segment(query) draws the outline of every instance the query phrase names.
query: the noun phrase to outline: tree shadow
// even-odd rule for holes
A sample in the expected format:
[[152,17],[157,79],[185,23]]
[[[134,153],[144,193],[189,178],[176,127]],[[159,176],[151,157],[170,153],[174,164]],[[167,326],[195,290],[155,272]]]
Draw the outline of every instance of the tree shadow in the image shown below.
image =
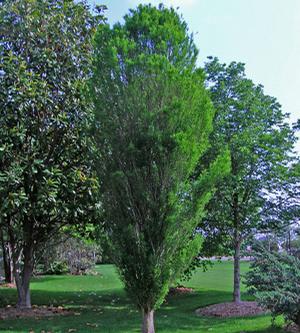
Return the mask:
[[[39,305],[61,305],[69,308],[75,313],[71,315],[37,319],[37,318],[0,321],[0,331],[15,332],[28,332],[32,327],[35,332],[45,331],[58,332],[67,332],[71,329],[76,329],[76,333],[91,332],[119,333],[140,332],[141,314],[131,303],[124,290],[116,289],[117,290],[89,291],[54,291],[32,290],[32,303]],[[261,316],[238,318],[222,318],[200,317],[195,314],[195,310],[200,307],[221,302],[230,301],[232,296],[231,292],[213,290],[196,292],[189,294],[169,296],[161,309],[156,312],[155,319],[157,331],[163,333],[178,332],[206,332],[211,330],[218,333],[238,333],[242,332],[257,333],[275,333],[283,332],[279,329],[267,328],[255,330],[256,322],[262,322],[262,327],[269,327],[270,317]],[[11,289],[1,289],[1,296],[12,305],[16,295],[16,291]]]
[[65,280],[66,276],[67,275],[37,275],[32,278],[31,283],[46,283],[54,281]]

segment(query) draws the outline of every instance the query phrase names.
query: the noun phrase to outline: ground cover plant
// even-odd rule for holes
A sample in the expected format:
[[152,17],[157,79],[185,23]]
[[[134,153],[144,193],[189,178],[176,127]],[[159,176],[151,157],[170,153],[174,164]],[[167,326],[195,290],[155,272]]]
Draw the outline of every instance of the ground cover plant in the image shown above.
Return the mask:
[[[140,331],[140,313],[131,303],[127,296],[115,270],[114,266],[110,265],[97,266],[98,276],[49,276],[34,279],[32,283],[32,304],[61,305],[72,310],[75,314],[68,316],[59,316],[36,319],[0,320],[0,332],[18,333],[31,331],[38,332],[79,332],[131,333]],[[200,270],[196,271],[191,280],[184,285],[194,289],[194,293],[182,294],[168,297],[166,301],[156,315],[156,326],[158,331],[164,333],[192,333],[196,332],[235,333],[245,332],[258,333],[279,333],[284,331],[278,327],[270,327],[272,318],[268,315],[240,318],[213,318],[196,316],[195,311],[199,307],[221,302],[230,301],[232,294],[232,262],[215,263],[212,269],[204,273]],[[15,297],[15,290],[0,288],[1,304],[13,304]],[[248,269],[248,263],[242,262],[241,269],[243,275]],[[244,299],[251,299],[246,295],[244,286],[242,286],[242,294]],[[282,319],[277,319],[277,325],[282,324]]]

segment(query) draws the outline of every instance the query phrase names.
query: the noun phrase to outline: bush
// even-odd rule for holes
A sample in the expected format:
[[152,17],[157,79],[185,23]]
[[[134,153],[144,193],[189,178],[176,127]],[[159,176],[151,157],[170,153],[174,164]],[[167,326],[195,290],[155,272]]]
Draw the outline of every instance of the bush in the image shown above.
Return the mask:
[[36,267],[36,272],[39,274],[64,274],[69,273],[78,275],[81,274],[86,274],[91,272],[97,262],[101,260],[100,253],[100,248],[93,243],[89,243],[77,238],[65,238],[61,237],[57,239],[49,241],[40,258],[39,263]]
[[283,315],[287,321],[291,321],[300,326],[300,260],[295,256],[289,255],[285,253],[276,253],[267,251],[266,249],[260,246],[254,250],[254,261],[251,265],[251,270],[246,276],[246,284],[251,292],[262,306],[270,310],[274,318],[279,315]]
[[48,270],[44,273],[47,275],[58,275],[65,274],[69,272],[69,268],[66,262],[62,261],[55,261],[51,263],[50,264]]
[[88,243],[82,240],[74,238],[72,238],[67,241],[61,244],[59,254],[61,260],[65,260],[69,268],[70,274],[84,274],[88,273],[92,269],[93,269],[96,263],[99,259],[99,254],[98,256],[99,247],[92,243]]

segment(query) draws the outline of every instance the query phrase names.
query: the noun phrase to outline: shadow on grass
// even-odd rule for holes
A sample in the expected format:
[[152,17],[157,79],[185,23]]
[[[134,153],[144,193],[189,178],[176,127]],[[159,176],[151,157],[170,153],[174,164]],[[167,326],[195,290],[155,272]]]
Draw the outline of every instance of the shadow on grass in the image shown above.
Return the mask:
[[[46,283],[55,281],[64,280],[66,279],[66,275],[38,275],[33,277],[31,282],[34,283]],[[71,274],[70,276],[72,276]]]
[[[71,329],[76,329],[76,333],[90,332],[117,333],[123,333],[140,332],[141,315],[133,306],[123,290],[88,291],[54,291],[32,290],[32,303],[39,305],[62,305],[75,311],[73,315],[60,317],[24,319],[0,321],[0,332],[27,332],[32,329],[36,332],[47,331],[58,333],[67,332]],[[211,331],[217,333],[238,333],[242,332],[253,333],[278,333],[283,331],[279,329],[267,328],[270,324],[270,317],[262,316],[239,318],[219,318],[199,317],[194,313],[197,308],[211,304],[230,301],[232,296],[230,292],[208,290],[210,291],[201,291],[190,294],[169,296],[160,310],[156,312],[155,317],[157,331],[164,333],[179,332],[186,333]],[[14,304],[17,291],[10,289],[0,289],[0,297],[8,304]]]
[[[194,312],[198,308],[213,304],[225,302],[230,302],[232,299],[232,292],[208,290],[210,291],[202,291],[191,294],[180,295],[168,297],[166,303],[161,309],[157,318],[158,327],[160,327],[159,332],[207,332],[209,331],[221,333],[239,333],[243,332],[252,333],[278,333],[284,331],[279,327],[271,327],[271,317],[268,315],[263,315],[244,317],[221,318],[198,316]],[[241,296],[245,300],[253,300],[253,298],[245,293]]]

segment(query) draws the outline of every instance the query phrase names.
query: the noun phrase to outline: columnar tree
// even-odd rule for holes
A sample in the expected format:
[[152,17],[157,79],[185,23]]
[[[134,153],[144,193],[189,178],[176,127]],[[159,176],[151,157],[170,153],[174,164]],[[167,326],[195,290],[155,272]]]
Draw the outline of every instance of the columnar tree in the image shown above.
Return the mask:
[[85,133],[91,117],[90,106],[84,92],[87,78],[89,74],[89,59],[91,52],[91,39],[98,16],[93,17],[86,3],[60,0],[33,1],[19,0],[9,0],[1,3],[0,12],[1,29],[0,40],[0,193],[0,222],[11,247],[15,278],[18,292],[18,307],[31,307],[29,285],[37,249],[63,226],[78,223],[86,219],[93,207],[92,196],[97,187],[97,183],[91,172],[89,157],[90,142]]
[[241,245],[258,231],[269,231],[283,222],[283,210],[277,210],[279,201],[291,202],[290,191],[293,180],[292,163],[295,157],[293,153],[294,145],[296,139],[294,131],[288,123],[288,115],[283,113],[280,105],[276,99],[265,94],[261,85],[256,85],[250,80],[246,78],[244,65],[240,63],[222,64],[215,57],[206,63],[207,82],[216,111],[214,119],[214,130],[211,136],[212,147],[204,158],[208,161],[214,157],[226,143],[229,147],[231,158],[231,173],[218,183],[216,193],[207,208],[208,212],[207,216],[200,226],[206,236],[205,246],[209,253],[213,253],[215,249],[215,244],[223,249],[230,249],[234,256],[234,287],[233,300],[238,303],[241,299],[240,292],[240,261]]
[[95,119],[94,134],[99,150],[98,169],[106,227],[113,250],[112,256],[128,293],[143,315],[142,333],[154,333],[153,313],[162,303],[170,285],[180,275],[198,252],[201,240],[194,230],[204,214],[204,207],[210,198],[214,183],[229,169],[229,158],[226,150],[205,170],[195,179],[194,170],[199,159],[208,147],[208,136],[212,128],[213,107],[205,90],[203,72],[195,67],[197,51],[192,38],[188,33],[187,25],[173,9],[140,5],[136,10],[132,10],[124,18],[124,24],[117,24],[112,27],[106,26],[100,28],[95,39],[95,48],[94,76],[91,84],[95,105]]

